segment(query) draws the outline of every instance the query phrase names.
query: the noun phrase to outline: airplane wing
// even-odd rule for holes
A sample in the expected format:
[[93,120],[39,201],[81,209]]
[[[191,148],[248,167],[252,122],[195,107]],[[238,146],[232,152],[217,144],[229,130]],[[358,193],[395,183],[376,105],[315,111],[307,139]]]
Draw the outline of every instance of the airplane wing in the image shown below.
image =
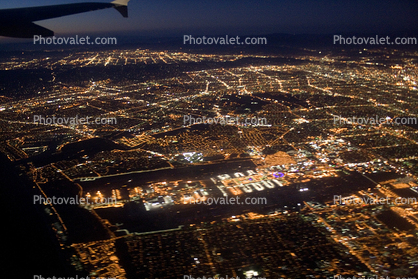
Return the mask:
[[109,8],[114,8],[120,12],[124,17],[128,17],[127,5],[130,0],[116,0],[110,3],[98,3],[92,2],[69,4],[34,7],[10,9],[6,9],[0,10],[0,36],[4,36],[22,38],[33,38],[34,35],[38,35],[46,37],[53,36],[55,32],[32,22],[36,21],[48,19],[74,14]]

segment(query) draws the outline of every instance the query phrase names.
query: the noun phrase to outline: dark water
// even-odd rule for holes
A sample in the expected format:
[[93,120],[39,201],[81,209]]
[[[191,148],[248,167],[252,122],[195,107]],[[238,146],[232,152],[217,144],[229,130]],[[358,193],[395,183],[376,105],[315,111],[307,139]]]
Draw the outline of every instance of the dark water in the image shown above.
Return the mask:
[[2,251],[3,257],[0,265],[0,269],[3,275],[13,275],[14,278],[33,278],[34,275],[53,276],[74,275],[69,269],[64,260],[64,256],[60,251],[58,244],[42,211],[33,205],[33,196],[32,189],[15,171],[6,157],[2,153],[0,156],[0,192],[2,219]]

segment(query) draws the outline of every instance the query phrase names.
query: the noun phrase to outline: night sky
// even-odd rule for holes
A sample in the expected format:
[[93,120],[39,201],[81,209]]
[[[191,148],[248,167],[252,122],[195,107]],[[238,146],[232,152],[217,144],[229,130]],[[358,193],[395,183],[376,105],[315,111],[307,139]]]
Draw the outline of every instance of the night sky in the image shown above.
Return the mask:
[[[175,36],[186,34],[199,35],[252,35],[278,33],[313,34],[339,34],[343,32],[356,34],[360,32],[365,33],[401,33],[417,29],[418,24],[418,1],[414,0],[374,0],[370,1],[364,0],[339,1],[333,0],[198,0],[130,0],[129,5],[129,19],[123,18],[115,9],[108,9],[37,22],[37,24],[54,30],[56,36],[72,34],[91,34],[103,32],[112,33],[123,31],[138,35]],[[49,0],[14,0],[0,3],[0,9],[58,4],[87,2],[82,0],[55,1]],[[90,1],[94,2],[108,2],[106,1]]]

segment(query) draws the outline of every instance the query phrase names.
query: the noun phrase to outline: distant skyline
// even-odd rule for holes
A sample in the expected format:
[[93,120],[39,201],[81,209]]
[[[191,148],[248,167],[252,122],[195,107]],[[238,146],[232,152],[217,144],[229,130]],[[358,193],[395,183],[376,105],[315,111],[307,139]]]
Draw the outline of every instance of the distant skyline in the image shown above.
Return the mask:
[[[278,33],[305,34],[311,34],[368,33],[403,33],[417,30],[417,23],[418,1],[408,0],[393,1],[389,0],[373,0],[369,1],[359,0],[346,1],[320,0],[315,1],[309,0],[258,0],[215,0],[211,1],[195,0],[179,0],[175,1],[163,0],[130,0],[129,5],[129,18],[124,18],[114,9],[101,10],[37,22],[41,26],[54,30],[57,37],[72,34],[92,34],[101,33],[114,34],[121,33],[142,36],[180,36],[184,34],[201,35],[227,34],[234,35],[251,35]],[[47,0],[19,0],[0,3],[0,9],[87,2],[82,0],[57,1]],[[112,2],[110,1],[89,1],[93,2]]]

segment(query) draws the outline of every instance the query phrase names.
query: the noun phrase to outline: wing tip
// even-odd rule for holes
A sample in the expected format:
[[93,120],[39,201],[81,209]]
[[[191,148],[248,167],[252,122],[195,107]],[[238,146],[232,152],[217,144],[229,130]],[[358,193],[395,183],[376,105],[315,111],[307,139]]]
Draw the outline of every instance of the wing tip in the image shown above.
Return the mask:
[[131,0],[116,0],[110,3],[113,4],[115,9],[120,13],[121,13],[122,16],[127,18],[128,16],[128,8],[127,10],[128,2]]
[[127,18],[128,16],[128,10],[127,6],[114,6],[114,7],[123,17]]
[[131,0],[116,0],[110,3],[118,6],[120,5],[121,6],[127,6],[129,1]]

